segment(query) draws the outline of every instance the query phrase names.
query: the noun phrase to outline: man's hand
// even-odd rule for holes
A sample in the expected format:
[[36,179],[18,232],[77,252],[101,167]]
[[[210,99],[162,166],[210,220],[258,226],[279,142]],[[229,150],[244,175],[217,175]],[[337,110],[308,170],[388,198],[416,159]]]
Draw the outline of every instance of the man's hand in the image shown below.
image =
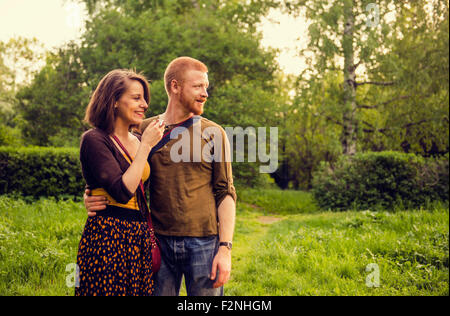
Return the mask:
[[213,286],[214,288],[218,288],[224,285],[229,281],[231,272],[231,250],[225,247],[220,247],[218,252],[213,261],[211,276],[210,277],[212,281],[216,279],[217,272],[220,274]]
[[90,196],[91,191],[87,189],[85,190],[84,199],[84,203],[88,213],[89,218],[97,215],[96,212],[99,211],[106,209],[106,206],[109,202],[105,196]]

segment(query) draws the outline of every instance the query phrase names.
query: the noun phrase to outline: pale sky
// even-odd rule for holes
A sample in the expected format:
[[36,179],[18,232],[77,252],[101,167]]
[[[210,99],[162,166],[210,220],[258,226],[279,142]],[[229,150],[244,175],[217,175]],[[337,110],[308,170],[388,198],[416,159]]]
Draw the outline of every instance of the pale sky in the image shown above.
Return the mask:
[[[80,4],[62,0],[0,0],[0,41],[8,41],[11,37],[18,36],[31,38],[35,37],[49,49],[61,46],[68,41],[78,39],[82,33],[84,14],[84,8]],[[262,45],[282,49],[278,60],[281,67],[285,73],[294,74],[299,74],[304,66],[303,60],[297,56],[300,47],[304,47],[307,33],[307,26],[302,18],[295,18],[283,15],[273,9],[261,25],[263,36]]]

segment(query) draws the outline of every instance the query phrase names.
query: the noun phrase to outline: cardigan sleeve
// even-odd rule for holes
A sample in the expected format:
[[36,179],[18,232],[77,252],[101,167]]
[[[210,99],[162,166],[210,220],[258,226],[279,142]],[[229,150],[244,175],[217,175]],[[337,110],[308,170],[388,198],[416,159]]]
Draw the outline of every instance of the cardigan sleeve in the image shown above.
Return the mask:
[[129,191],[123,182],[122,177],[124,173],[121,168],[116,158],[113,153],[111,146],[107,141],[106,136],[94,130],[91,130],[83,134],[80,147],[80,159],[84,177],[89,187],[96,188],[104,188],[118,203],[126,204],[135,194]]

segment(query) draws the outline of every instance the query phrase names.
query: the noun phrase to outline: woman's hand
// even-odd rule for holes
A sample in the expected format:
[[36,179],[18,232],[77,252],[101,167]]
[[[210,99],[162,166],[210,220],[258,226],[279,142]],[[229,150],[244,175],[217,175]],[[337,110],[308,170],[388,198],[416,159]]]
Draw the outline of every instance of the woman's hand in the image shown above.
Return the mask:
[[142,144],[150,147],[154,147],[161,139],[163,135],[165,126],[164,122],[159,120],[156,120],[149,124],[149,125],[142,134],[141,141]]
[[122,177],[122,180],[124,184],[129,191],[134,193],[137,189],[142,177],[143,171],[147,162],[148,158],[151,148],[155,146],[161,139],[163,135],[164,129],[164,124],[160,124],[160,121],[155,120],[146,128],[141,137],[141,142],[134,160]]

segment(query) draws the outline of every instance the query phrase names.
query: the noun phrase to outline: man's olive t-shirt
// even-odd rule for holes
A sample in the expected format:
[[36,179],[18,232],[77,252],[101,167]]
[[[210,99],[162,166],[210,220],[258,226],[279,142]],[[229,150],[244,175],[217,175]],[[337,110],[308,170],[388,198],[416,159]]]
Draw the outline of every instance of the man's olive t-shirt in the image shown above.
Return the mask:
[[[168,126],[167,133],[171,133],[171,139],[149,158],[150,170],[149,186],[150,196],[150,205],[155,231],[161,235],[174,236],[204,237],[218,234],[218,207],[228,194],[236,201],[236,193],[233,181],[229,143],[225,131],[219,125],[200,116],[195,116],[193,124],[187,128],[172,126]],[[145,130],[149,123],[160,117],[156,116],[144,121],[141,125],[141,131]]]

